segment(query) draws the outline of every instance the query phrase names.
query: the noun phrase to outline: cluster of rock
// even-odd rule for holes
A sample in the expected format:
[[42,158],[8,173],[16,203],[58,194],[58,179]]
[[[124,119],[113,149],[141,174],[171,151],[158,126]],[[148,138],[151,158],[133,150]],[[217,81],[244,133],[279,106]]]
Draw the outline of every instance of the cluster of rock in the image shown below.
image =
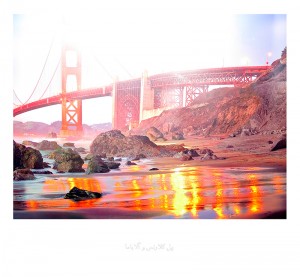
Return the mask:
[[[84,162],[78,153],[70,148],[65,149],[58,145],[57,142],[53,141],[44,140],[39,143],[25,140],[22,144],[17,143],[13,140],[13,159],[14,179],[15,181],[24,180],[31,180],[35,178],[33,173],[44,174],[52,174],[52,172],[48,170],[44,171],[33,171],[30,169],[43,169],[51,166],[48,163],[44,162],[40,151],[45,150],[55,150],[47,156],[54,160],[53,170],[54,168],[59,172],[84,172],[82,166]],[[84,148],[80,149],[81,150],[85,150]]]
[[112,169],[118,169],[121,164],[121,163],[110,160],[108,160],[104,161],[101,157],[100,155],[92,155],[90,159],[89,160],[86,172],[87,174],[98,173],[106,173],[110,171]]
[[[118,130],[112,130],[101,134],[95,138],[90,147],[90,153],[84,158],[88,162],[86,171],[83,169],[84,161],[75,147],[74,143],[64,143],[62,148],[56,142],[44,140],[39,143],[28,141],[23,141],[27,146],[14,142],[14,180],[32,180],[34,177],[34,173],[45,174],[52,174],[52,171],[31,171],[31,169],[43,169],[51,166],[44,162],[41,154],[39,150],[54,150],[47,157],[54,160],[53,168],[59,173],[75,173],[86,172],[86,174],[101,173],[106,173],[113,169],[119,169],[122,159],[119,157],[126,157],[128,161],[124,162],[126,166],[136,165],[135,161],[148,157],[167,156],[173,156],[184,161],[191,160],[195,157],[200,157],[201,160],[216,159],[220,159],[209,149],[185,149],[183,144],[179,145],[169,145],[159,146],[154,143],[146,136],[139,136],[135,135],[126,137]],[[154,136],[156,134],[155,139],[163,139],[163,135],[153,128],[150,133]],[[84,154],[85,148],[78,148]]]
[[186,149],[174,155],[173,157],[178,158],[183,161],[186,161],[193,160],[194,157],[199,157],[200,160],[216,160],[220,159],[221,160],[226,159],[222,157],[217,157],[211,149],[205,148],[203,149]]

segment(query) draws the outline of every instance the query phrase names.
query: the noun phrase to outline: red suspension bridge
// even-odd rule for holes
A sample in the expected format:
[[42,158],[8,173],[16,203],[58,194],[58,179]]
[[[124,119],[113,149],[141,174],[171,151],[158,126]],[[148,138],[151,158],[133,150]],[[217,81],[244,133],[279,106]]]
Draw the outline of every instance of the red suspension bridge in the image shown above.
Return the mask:
[[[145,73],[139,78],[131,79],[123,81],[115,81],[108,85],[96,88],[84,89],[81,88],[81,78],[82,64],[80,52],[70,46],[63,47],[61,57],[49,82],[40,99],[32,101],[32,96],[35,92],[37,85],[26,102],[22,103],[14,90],[15,98],[19,100],[19,105],[14,104],[13,115],[15,116],[33,110],[53,105],[61,104],[62,108],[62,123],[61,136],[78,136],[82,135],[82,100],[107,96],[111,96],[113,101],[113,119],[112,117],[113,128],[121,129],[128,128],[128,126],[137,124],[142,120],[147,118],[150,114],[155,116],[155,111],[159,111],[173,107],[182,107],[190,105],[192,102],[200,93],[207,92],[210,85],[225,85],[244,86],[252,82],[263,73],[270,69],[270,66],[254,66],[214,68],[172,72],[149,76]],[[60,63],[61,69],[60,75],[61,79],[61,90],[56,91],[55,95],[47,96],[49,87],[58,71]],[[76,81],[76,88],[70,91],[67,86],[71,75]],[[71,53],[75,58],[75,62],[70,66],[67,57]],[[45,67],[49,54],[47,55],[46,61],[37,84],[39,83]]]

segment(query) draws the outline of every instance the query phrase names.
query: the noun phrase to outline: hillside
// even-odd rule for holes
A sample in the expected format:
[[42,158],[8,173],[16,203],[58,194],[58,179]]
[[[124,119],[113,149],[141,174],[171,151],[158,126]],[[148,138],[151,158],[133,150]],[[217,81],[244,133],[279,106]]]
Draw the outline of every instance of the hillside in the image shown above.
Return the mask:
[[147,129],[153,126],[165,133],[176,131],[186,133],[187,129],[198,135],[219,135],[226,136],[241,133],[244,128],[250,133],[285,133],[286,127],[286,50],[284,50],[280,59],[276,60],[273,64],[269,72],[259,78],[255,82],[248,86],[243,88],[234,87],[218,88],[203,94],[196,98],[190,106],[165,111],[159,116],[151,118],[142,122],[134,132],[136,134],[145,134]]
[[[50,124],[43,123],[41,122],[37,122],[33,121],[27,122],[14,121],[13,124],[13,130],[14,136],[22,136],[28,134],[26,135],[35,136],[46,136],[50,133],[53,132],[57,134],[59,134],[61,127],[61,121],[56,121]],[[83,124],[83,128],[85,136],[94,136],[100,133],[100,132],[104,132],[109,130],[112,128],[111,123],[101,123],[99,124],[95,124],[91,125]]]

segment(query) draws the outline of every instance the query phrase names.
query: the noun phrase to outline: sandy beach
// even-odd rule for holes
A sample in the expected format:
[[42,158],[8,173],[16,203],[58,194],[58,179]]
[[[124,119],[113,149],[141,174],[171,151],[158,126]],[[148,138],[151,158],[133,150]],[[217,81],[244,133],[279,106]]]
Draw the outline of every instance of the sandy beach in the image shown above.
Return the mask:
[[[155,218],[163,219],[186,218],[221,219],[254,218],[286,218],[286,149],[279,150],[272,152],[269,141],[274,141],[278,140],[278,135],[253,135],[255,136],[230,138],[214,137],[207,138],[199,137],[191,137],[181,141],[166,141],[160,144],[183,144],[187,148],[210,148],[217,157],[226,159],[203,161],[198,156],[189,161],[182,161],[178,158],[170,157],[160,157],[136,161],[137,165],[127,167],[123,161],[119,170],[112,170],[108,173],[87,175],[83,173],[69,174],[37,175],[37,180],[18,182],[14,182],[14,219],[29,219],[47,218],[62,219],[66,218],[81,219],[88,218],[92,219]],[[74,186],[80,188],[104,193],[102,198],[76,202],[62,197]],[[77,141],[75,146],[81,146],[88,149],[89,141]],[[154,167],[159,170],[148,171]]]

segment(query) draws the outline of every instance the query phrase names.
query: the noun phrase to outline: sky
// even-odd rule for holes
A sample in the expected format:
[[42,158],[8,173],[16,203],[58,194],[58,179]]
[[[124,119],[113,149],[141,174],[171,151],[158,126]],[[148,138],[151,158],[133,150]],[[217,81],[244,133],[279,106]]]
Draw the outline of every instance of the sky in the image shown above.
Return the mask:
[[[13,89],[22,103],[26,102],[33,91],[32,99],[37,100],[41,97],[59,61],[62,42],[64,40],[75,45],[81,50],[82,60],[82,88],[102,86],[112,83],[115,78],[122,80],[138,77],[145,71],[150,75],[164,72],[214,67],[252,65],[263,65],[280,57],[282,51],[286,45],[286,14],[231,14],[220,12],[203,12],[198,7],[170,8],[163,8],[144,6],[135,8],[123,6],[118,8],[110,6],[101,10],[101,14],[92,12],[63,13],[15,14],[13,18],[13,57],[14,61],[13,76]],[[83,100],[83,123],[93,124],[111,121],[111,97]],[[27,121],[41,121],[49,124],[57,120],[61,120],[61,106],[58,105],[36,110],[15,117],[14,120]],[[60,92],[60,71],[58,67],[53,83],[45,95],[51,96]],[[34,89],[49,51],[49,57],[38,86]],[[14,104],[20,103],[14,96]]]

